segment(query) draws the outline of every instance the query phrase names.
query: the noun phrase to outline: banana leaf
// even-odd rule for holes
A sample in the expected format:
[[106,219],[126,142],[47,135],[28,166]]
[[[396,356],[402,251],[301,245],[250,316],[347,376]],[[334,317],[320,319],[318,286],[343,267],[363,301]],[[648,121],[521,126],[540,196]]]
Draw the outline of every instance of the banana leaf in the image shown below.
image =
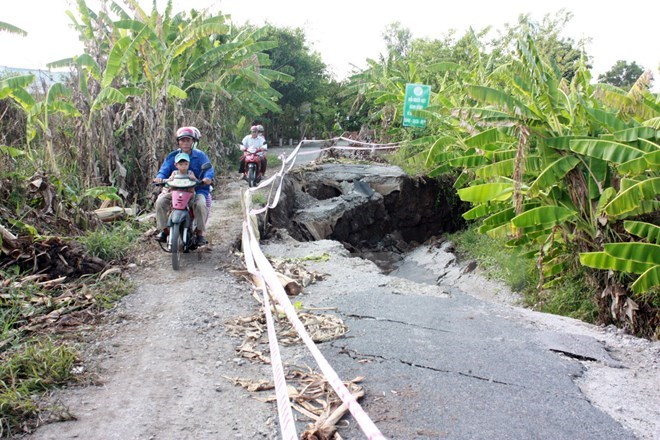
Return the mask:
[[657,137],[656,130],[650,127],[638,126],[635,127],[619,131],[612,133],[614,141],[623,142],[632,142],[636,141],[640,138],[647,139],[653,139]]
[[638,278],[632,285],[631,287],[634,293],[638,293],[639,294],[644,293],[660,286],[660,266],[655,266],[650,268],[641,275]]
[[544,225],[547,227],[563,223],[571,219],[577,215],[575,211],[565,208],[557,206],[541,206],[522,213],[512,219],[513,225],[519,228],[526,228],[533,227],[537,225]]
[[573,169],[580,161],[576,156],[564,156],[546,167],[531,185],[528,194],[533,195],[537,194],[541,191],[545,190],[561,181],[565,175]]
[[461,168],[472,168],[480,166],[488,163],[487,159],[482,155],[477,154],[475,155],[471,155],[463,156],[450,160],[449,163],[452,167]]
[[593,252],[581,253],[579,257],[582,265],[598,269],[607,270],[612,270],[629,273],[641,274],[654,266],[653,264],[624,259],[620,259],[602,251],[600,252]]
[[513,191],[513,183],[487,183],[460,189],[459,188],[458,193],[461,200],[476,203],[481,203],[491,201],[503,201],[509,199]]
[[650,243],[634,242],[626,242],[622,243],[608,243],[604,245],[604,251],[608,254],[616,258],[637,261],[635,262],[646,263],[656,265],[660,264],[660,245]]
[[640,157],[644,155],[643,151],[637,148],[622,143],[604,140],[574,140],[570,142],[570,149],[576,153],[619,164],[621,164]]
[[656,244],[660,244],[660,226],[644,222],[638,221],[625,221],[624,226],[625,230],[632,234],[637,236],[643,238],[647,239],[648,241]]
[[656,177],[639,182],[620,192],[605,208],[607,215],[613,217],[620,217],[629,213],[635,212],[635,214],[639,214],[638,210],[643,200],[649,200],[653,202],[660,192],[660,177]]
[[492,88],[481,86],[476,86],[468,86],[467,91],[476,100],[490,104],[506,107],[511,114],[512,115],[519,115],[525,118],[532,119],[540,119],[532,110],[520,101],[514,98],[508,93]]
[[473,220],[484,216],[500,210],[504,207],[500,204],[494,203],[484,203],[474,207],[466,212],[462,215],[464,219],[469,220]]
[[617,166],[617,171],[623,175],[638,175],[653,169],[658,169],[658,160],[660,160],[660,151],[648,153],[641,157],[629,161]]

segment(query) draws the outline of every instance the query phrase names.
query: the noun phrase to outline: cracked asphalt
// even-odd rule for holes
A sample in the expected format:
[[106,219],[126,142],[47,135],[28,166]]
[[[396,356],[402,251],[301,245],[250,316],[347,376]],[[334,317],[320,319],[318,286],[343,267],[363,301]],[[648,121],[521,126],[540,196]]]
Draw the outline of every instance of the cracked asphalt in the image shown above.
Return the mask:
[[[534,324],[538,318],[519,313],[515,307],[482,300],[466,293],[455,285],[432,285],[384,275],[369,261],[351,257],[339,243],[327,240],[305,243],[281,241],[261,243],[266,255],[279,258],[302,258],[329,253],[329,261],[305,261],[304,265],[312,270],[328,274],[327,279],[306,287],[301,295],[293,298],[305,307],[329,308],[344,320],[350,330],[344,338],[319,344],[320,349],[344,381],[363,375],[366,394],[360,403],[386,437],[392,439],[639,439],[632,430],[593,405],[575,383],[585,372],[585,362],[594,362],[614,368],[622,367],[597,338],[597,331],[585,335],[561,330],[562,324],[549,328]],[[317,367],[303,346],[282,347],[282,357],[285,363]],[[348,416],[348,425],[339,430],[343,438],[364,438],[355,421]]]

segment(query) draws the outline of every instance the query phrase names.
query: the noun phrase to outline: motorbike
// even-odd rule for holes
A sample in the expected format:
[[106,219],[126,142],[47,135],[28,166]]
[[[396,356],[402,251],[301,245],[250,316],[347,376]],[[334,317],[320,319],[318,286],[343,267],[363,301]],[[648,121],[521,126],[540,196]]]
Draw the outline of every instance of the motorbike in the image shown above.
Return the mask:
[[198,248],[195,231],[198,221],[204,221],[204,219],[195,219],[194,212],[192,206],[189,206],[189,201],[195,196],[194,188],[202,184],[205,172],[211,168],[211,163],[205,163],[201,168],[201,175],[197,181],[192,180],[186,176],[177,176],[173,179],[159,183],[153,185],[169,187],[172,191],[172,204],[170,213],[168,219],[169,234],[166,243],[160,243],[161,248],[165,251],[171,253],[173,270],[179,270],[181,261],[181,254],[189,252]]
[[249,187],[255,187],[260,181],[262,177],[261,166],[261,157],[258,153],[266,151],[262,148],[250,147],[245,151],[244,158],[244,174],[243,178],[247,181]]

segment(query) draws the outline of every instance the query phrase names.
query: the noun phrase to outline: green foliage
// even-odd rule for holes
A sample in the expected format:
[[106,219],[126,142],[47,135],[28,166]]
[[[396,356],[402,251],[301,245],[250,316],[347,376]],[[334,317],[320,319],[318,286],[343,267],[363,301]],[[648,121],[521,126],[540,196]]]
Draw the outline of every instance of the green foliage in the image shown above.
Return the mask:
[[529,295],[533,290],[538,282],[538,275],[535,268],[535,261],[527,256],[522,250],[506,247],[506,239],[495,238],[479,233],[477,226],[474,224],[466,230],[450,235],[449,238],[456,243],[459,254],[468,256],[478,261],[480,266],[492,277],[505,282],[514,291]]
[[302,29],[277,28],[269,24],[265,29],[264,38],[275,41],[277,46],[264,50],[270,60],[270,68],[289,75],[285,78],[273,81],[272,86],[279,94],[280,112],[270,110],[261,117],[256,117],[257,121],[263,119],[268,139],[273,142],[280,138],[287,139],[291,138],[296,139],[323,135],[335,120],[337,104],[334,97],[338,91],[337,84],[330,80],[325,65],[318,54],[310,49]]
[[327,253],[323,253],[318,255],[309,255],[304,257],[296,258],[288,258],[284,260],[285,262],[296,263],[300,263],[308,261],[317,262],[325,262],[330,260],[331,255]]
[[267,201],[267,199],[265,195],[261,193],[254,192],[253,194],[252,192],[252,201],[254,205],[260,206],[262,207],[266,205]]
[[84,236],[79,237],[78,240],[85,245],[85,247],[89,253],[106,261],[111,261],[120,260],[126,257],[137,245],[137,241],[141,235],[142,231],[132,223],[128,222],[118,222],[108,226],[103,225],[99,229],[89,232]]
[[268,168],[271,170],[278,170],[280,169],[282,164],[282,160],[277,156],[275,154],[267,153],[266,155],[268,163]]
[[532,292],[526,297],[526,301],[531,305],[537,309],[544,312],[570,317],[588,322],[595,323],[598,317],[598,309],[592,289],[584,283],[584,278],[577,276],[573,276],[565,278],[553,288],[538,292]]
[[77,357],[76,351],[70,346],[55,343],[48,339],[31,341],[27,344],[19,346],[12,350],[2,353],[0,359],[0,432],[10,436],[14,433],[18,434],[27,419],[35,416],[39,413],[40,409],[36,402],[38,396],[54,386],[60,385],[69,380],[72,374],[72,368]]
[[99,187],[90,188],[85,191],[84,196],[92,197],[102,201],[117,201],[121,202],[122,199],[118,196],[116,187],[108,186],[103,186]]
[[22,29],[15,26],[9,23],[3,22],[0,21],[0,31],[4,31],[10,33],[17,34],[23,36],[27,36],[27,32]]
[[89,287],[95,292],[96,302],[101,309],[112,309],[120,299],[134,291],[136,286],[132,281],[125,279],[120,276],[108,276],[103,279],[97,281]]
[[583,51],[584,41],[576,42],[570,38],[562,36],[562,32],[573,17],[572,13],[564,9],[561,9],[555,13],[545,15],[540,22],[533,20],[529,14],[521,14],[516,25],[505,25],[505,32],[493,42],[496,51],[505,54],[510,52],[512,47],[521,35],[529,35],[534,39],[540,55],[545,63],[552,68],[559,77],[571,81],[582,64],[590,67],[586,62],[588,58]]
[[[658,277],[654,262],[638,261],[643,252],[655,252],[653,245],[635,242],[618,246],[629,237],[621,232],[622,221],[658,212],[660,135],[657,129],[660,112],[657,97],[649,92],[650,76],[642,75],[627,93],[612,86],[592,86],[586,59],[575,48],[572,40],[561,38],[560,31],[571,16],[566,12],[553,19],[548,15],[540,25],[525,16],[487,52],[477,33],[468,32],[462,40],[408,43],[406,55],[372,63],[368,69],[352,79],[351,87],[372,106],[371,122],[380,124],[396,139],[409,142],[399,151],[399,158],[435,177],[451,171],[459,176],[454,185],[461,199],[474,205],[464,218],[480,222],[479,231],[512,247],[529,250],[539,269],[540,287],[553,290],[577,274],[589,280],[595,298],[605,288],[604,275],[580,265],[580,253],[584,254],[583,261],[601,269],[627,270],[640,276],[629,287],[639,295],[647,288],[653,289]],[[423,131],[403,131],[400,125],[404,85],[412,82],[432,85],[431,103],[425,113],[429,124]],[[623,313],[615,318],[635,322],[635,318]],[[459,47],[470,56],[461,58],[454,50]],[[582,301],[572,301],[571,309],[582,308]],[[620,260],[616,265],[603,263],[607,258]],[[631,277],[615,277],[616,282],[629,282]],[[581,288],[571,296],[581,298]],[[635,297],[644,302],[645,295]]]
[[644,68],[640,66],[634,61],[632,63],[622,60],[618,60],[608,71],[598,76],[598,81],[628,90],[634,85],[637,80],[644,72]]

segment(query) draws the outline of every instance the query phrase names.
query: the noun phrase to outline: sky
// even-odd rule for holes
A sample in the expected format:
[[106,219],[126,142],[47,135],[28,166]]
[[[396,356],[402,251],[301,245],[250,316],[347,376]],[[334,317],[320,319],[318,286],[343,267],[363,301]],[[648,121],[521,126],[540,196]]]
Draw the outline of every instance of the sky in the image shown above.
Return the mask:
[[[555,14],[561,7],[571,11],[574,16],[563,34],[576,40],[590,38],[591,42],[585,46],[587,53],[592,56],[592,74],[594,78],[610,69],[618,59],[633,62],[653,71],[656,91],[660,83],[660,29],[657,22],[660,17],[660,0],[639,0],[633,3],[609,0],[536,1],[524,0],[409,0],[405,1],[375,0],[173,0],[173,11],[188,11],[192,8],[231,15],[232,21],[238,24],[249,22],[256,24],[267,22],[277,26],[302,28],[311,48],[319,54],[337,79],[343,79],[355,68],[365,68],[367,58],[377,59],[386,50],[382,35],[387,25],[397,21],[410,30],[414,38],[441,38],[453,29],[460,36],[471,26],[477,30],[489,26],[502,31],[504,23],[515,23],[520,13],[528,13],[538,22],[547,14]],[[28,32],[27,38],[0,32],[0,66],[45,69],[47,63],[79,54],[82,49],[65,10],[76,11],[73,0],[0,0],[0,21],[20,27]],[[153,0],[138,0],[145,10],[151,11]],[[167,0],[156,0],[158,11],[164,11]],[[98,10],[96,0],[86,0],[92,9]]]

